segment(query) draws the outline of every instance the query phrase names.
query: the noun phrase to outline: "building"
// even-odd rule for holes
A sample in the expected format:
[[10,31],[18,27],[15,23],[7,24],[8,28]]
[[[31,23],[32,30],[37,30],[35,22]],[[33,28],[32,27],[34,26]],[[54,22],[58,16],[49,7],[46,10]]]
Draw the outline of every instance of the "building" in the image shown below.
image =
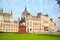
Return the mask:
[[14,18],[12,18],[12,11],[11,14],[8,13],[4,13],[3,10],[0,10],[0,32],[18,32],[18,30],[19,26],[18,28],[19,25],[17,20],[14,20]]
[[57,32],[56,26],[52,19],[47,15],[44,15],[40,13],[37,14],[37,16],[33,16],[28,12],[26,8],[25,9],[24,11],[23,11],[21,19],[25,19],[23,20],[25,21],[20,24],[24,23],[24,24],[26,27],[26,32],[29,33],[34,33],[47,32]]
[[33,16],[28,12],[26,8],[25,9],[22,14],[21,20],[19,19],[18,21],[14,19],[12,15],[12,10],[10,14],[8,13],[4,13],[3,10],[0,10],[0,32],[12,32],[25,33],[35,33],[48,32],[57,32],[56,25],[56,23],[54,23],[53,19],[48,16],[49,15],[44,15],[41,13],[37,13],[37,16]]

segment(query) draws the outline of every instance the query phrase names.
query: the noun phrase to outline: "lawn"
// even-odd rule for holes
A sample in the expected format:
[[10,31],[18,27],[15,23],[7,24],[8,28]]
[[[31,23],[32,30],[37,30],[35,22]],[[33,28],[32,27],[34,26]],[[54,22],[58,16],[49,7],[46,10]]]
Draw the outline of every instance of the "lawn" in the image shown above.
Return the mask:
[[0,40],[60,40],[60,34],[20,34],[8,33],[0,33]]

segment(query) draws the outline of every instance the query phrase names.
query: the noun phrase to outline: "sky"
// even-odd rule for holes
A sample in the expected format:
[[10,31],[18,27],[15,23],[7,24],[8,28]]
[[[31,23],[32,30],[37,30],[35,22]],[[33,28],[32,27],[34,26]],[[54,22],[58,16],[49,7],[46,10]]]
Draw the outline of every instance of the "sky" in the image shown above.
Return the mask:
[[5,11],[3,12],[10,13],[11,13],[12,10],[13,15],[13,17],[14,15],[17,20],[20,16],[21,18],[21,15],[25,8],[26,7],[28,12],[32,14],[34,16],[38,15],[36,14],[40,12],[45,15],[48,14],[50,18],[53,18],[54,22],[56,22],[58,30],[60,30],[60,24],[59,26],[60,22],[60,19],[58,19],[58,16],[60,16],[60,12],[59,9],[60,11],[59,5],[58,5],[56,0],[0,0],[0,9],[3,9]]

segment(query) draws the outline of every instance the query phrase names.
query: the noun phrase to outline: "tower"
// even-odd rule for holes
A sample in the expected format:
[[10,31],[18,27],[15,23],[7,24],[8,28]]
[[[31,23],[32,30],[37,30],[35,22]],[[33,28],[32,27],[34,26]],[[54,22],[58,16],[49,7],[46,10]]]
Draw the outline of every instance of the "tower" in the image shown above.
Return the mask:
[[11,17],[12,15],[12,10],[11,12]]
[[22,14],[22,18],[26,18],[28,13],[27,8],[26,10],[26,6]]
[[0,9],[0,13],[3,13],[3,9]]
[[27,11],[26,7],[25,6],[25,11]]

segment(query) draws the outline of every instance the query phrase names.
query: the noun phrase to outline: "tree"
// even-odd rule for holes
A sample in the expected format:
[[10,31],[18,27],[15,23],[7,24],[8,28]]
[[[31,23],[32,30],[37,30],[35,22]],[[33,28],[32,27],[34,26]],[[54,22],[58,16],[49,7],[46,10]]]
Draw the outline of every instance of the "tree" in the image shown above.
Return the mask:
[[60,7],[60,0],[57,0],[57,2],[59,5]]

